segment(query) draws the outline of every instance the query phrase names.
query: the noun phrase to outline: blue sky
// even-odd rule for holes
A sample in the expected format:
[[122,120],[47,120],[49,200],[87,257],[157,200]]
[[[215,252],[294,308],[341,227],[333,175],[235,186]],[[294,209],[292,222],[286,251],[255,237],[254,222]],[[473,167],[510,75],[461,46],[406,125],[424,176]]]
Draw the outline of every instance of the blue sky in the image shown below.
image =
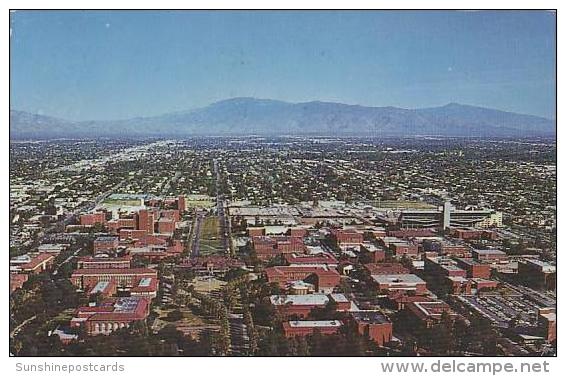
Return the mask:
[[11,14],[11,93],[11,108],[75,120],[124,118],[152,115],[201,107],[218,100],[241,96],[276,99],[294,102],[317,100],[376,106],[397,106],[407,108],[431,107],[457,102],[555,118],[555,14],[551,12],[506,11],[502,12],[364,11],[330,12],[308,11],[303,12],[105,11],[19,11]]

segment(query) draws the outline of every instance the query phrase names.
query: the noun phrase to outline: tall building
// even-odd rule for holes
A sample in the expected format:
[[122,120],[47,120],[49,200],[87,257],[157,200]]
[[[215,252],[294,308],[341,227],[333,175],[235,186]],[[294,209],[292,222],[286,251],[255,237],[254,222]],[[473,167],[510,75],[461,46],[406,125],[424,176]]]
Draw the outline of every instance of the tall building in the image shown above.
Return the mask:
[[443,229],[445,229],[450,228],[451,210],[451,206],[450,201],[445,201],[443,207],[443,220],[442,225]]
[[179,195],[177,200],[178,208],[180,214],[184,214],[183,213],[186,209],[186,204],[184,195]]
[[405,210],[401,211],[399,215],[398,222],[402,228],[439,228],[443,229],[452,228],[481,228],[498,227],[502,226],[502,213],[491,209],[467,210],[458,210],[447,201],[446,201],[443,206],[437,209],[417,210],[419,209]]
[[138,216],[138,229],[141,230],[146,230],[148,234],[153,234],[154,232],[154,216],[153,212],[146,209],[143,209],[139,211]]

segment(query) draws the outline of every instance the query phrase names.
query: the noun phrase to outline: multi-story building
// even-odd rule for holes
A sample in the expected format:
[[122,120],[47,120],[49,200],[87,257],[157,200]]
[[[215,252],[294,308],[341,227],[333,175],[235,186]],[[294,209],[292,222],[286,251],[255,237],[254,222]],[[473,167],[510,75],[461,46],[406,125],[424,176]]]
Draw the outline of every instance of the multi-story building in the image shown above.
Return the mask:
[[371,340],[375,342],[379,347],[391,341],[392,337],[393,326],[390,320],[380,311],[364,310],[359,311],[354,311],[350,313],[351,316],[355,322],[359,334],[366,336]]
[[318,308],[324,308],[331,300],[335,302],[337,311],[349,311],[351,308],[351,302],[342,294],[318,294],[294,295],[274,295],[270,296],[270,303],[285,317],[289,317],[294,316],[302,319],[307,318],[313,309]]
[[381,293],[387,294],[403,292],[404,293],[418,295],[428,293],[426,282],[414,274],[393,274],[391,275],[383,274],[381,275],[370,275],[373,281],[377,290]]
[[487,262],[491,262],[496,261],[494,262],[505,261],[507,258],[507,254],[501,250],[493,249],[472,249],[472,256],[475,260],[483,262],[483,261]]
[[283,323],[283,331],[284,335],[288,338],[301,336],[302,337],[306,336],[311,335],[316,331],[323,335],[329,335],[338,333],[343,324],[338,320],[328,320],[306,321],[290,321]]
[[448,314],[451,318],[455,318],[457,316],[446,303],[438,300],[433,300],[431,301],[419,301],[407,303],[404,308],[424,327],[429,328],[440,321],[442,316],[444,313]]
[[77,269],[126,269],[131,267],[131,263],[132,257],[129,255],[121,257],[93,257],[89,256],[81,257],[77,260]]
[[95,239],[93,244],[94,248],[94,255],[105,254],[110,254],[116,251],[119,245],[119,237],[115,236],[100,236]]
[[75,312],[75,316],[71,321],[71,326],[77,328],[82,327],[87,335],[91,336],[100,334],[107,335],[119,329],[130,327],[133,322],[146,319],[149,314],[149,300],[142,297],[122,297],[120,298],[110,298],[97,305],[80,307]]
[[555,266],[543,261],[532,259],[526,259],[528,260],[523,260],[518,263],[518,276],[525,285],[535,288],[541,288],[550,290],[554,290],[556,287],[556,266]]
[[276,266],[265,269],[266,276],[269,283],[278,283],[281,288],[286,288],[291,283],[299,280],[314,284],[317,292],[331,292],[340,282],[340,275],[336,270],[315,266]]
[[93,212],[95,213],[82,214],[79,218],[80,224],[84,226],[93,226],[96,224],[102,224],[102,225],[106,224],[106,213],[104,212]]
[[99,282],[104,281],[111,281],[115,282],[117,286],[122,286],[130,288],[134,287],[142,278],[153,278],[157,279],[157,271],[152,269],[144,268],[116,268],[104,269],[97,268],[93,269],[78,269],[73,272],[70,278],[72,283],[79,288],[86,290],[93,287]]

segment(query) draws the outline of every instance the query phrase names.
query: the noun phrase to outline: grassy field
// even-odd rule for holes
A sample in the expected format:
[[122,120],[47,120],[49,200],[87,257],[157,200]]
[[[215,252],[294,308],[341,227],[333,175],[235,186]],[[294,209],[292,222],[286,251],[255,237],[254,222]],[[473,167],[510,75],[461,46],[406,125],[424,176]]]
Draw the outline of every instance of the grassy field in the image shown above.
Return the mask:
[[204,195],[187,195],[185,199],[186,208],[203,208],[207,209],[213,207],[215,204],[215,199],[212,197]]
[[204,318],[194,314],[190,308],[180,307],[179,309],[182,314],[182,319],[171,322],[168,317],[169,313],[176,309],[171,308],[167,309],[159,308],[154,309],[159,316],[153,323],[152,330],[156,332],[168,325],[173,325],[185,335],[190,336],[194,338],[198,338],[201,331],[206,329],[213,330],[217,330],[219,326],[215,321]]
[[214,254],[220,252],[224,252],[222,245],[221,236],[219,233],[219,218],[216,216],[212,216],[210,217],[206,217],[202,223],[200,241],[200,250],[201,254],[205,255]]

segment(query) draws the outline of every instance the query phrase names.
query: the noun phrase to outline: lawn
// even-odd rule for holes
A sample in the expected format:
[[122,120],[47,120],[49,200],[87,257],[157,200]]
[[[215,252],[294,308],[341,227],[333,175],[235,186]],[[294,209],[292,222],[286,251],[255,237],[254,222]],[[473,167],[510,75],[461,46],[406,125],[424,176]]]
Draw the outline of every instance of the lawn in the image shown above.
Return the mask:
[[202,223],[200,239],[200,251],[202,255],[207,255],[225,252],[222,246],[221,236],[219,233],[219,218],[216,216],[212,216],[210,217],[206,217]]

